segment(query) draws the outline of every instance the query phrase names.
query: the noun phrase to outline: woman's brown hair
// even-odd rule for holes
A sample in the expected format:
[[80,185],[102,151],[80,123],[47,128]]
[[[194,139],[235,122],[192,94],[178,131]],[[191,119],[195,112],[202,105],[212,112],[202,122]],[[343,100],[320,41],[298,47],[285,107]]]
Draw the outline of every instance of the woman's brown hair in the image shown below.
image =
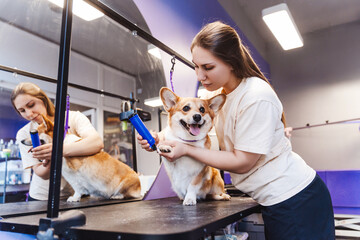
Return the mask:
[[55,115],[55,107],[54,105],[42,89],[35,84],[33,83],[27,82],[23,82],[18,84],[12,92],[11,95],[11,102],[15,110],[20,114],[14,104],[14,101],[17,96],[22,94],[26,94],[30,95],[39,99],[44,103],[48,116],[52,116],[51,117]]
[[[258,77],[264,80],[272,87],[270,83],[261,71],[251,56],[247,47],[243,45],[239,36],[234,28],[219,21],[218,21],[207,24],[200,31],[194,38],[191,45],[191,52],[195,46],[197,46],[209,50],[212,54],[223,61],[231,66],[237,78],[242,79],[252,77]],[[286,127],[285,116],[283,111],[281,120]]]

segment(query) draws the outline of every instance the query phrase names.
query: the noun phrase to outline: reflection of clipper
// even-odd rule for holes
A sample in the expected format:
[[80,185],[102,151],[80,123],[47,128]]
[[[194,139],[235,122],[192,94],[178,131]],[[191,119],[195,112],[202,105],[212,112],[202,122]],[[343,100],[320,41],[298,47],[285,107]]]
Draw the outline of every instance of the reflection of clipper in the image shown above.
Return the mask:
[[34,148],[35,148],[41,145],[40,140],[38,133],[38,131],[36,130],[30,130],[30,134],[32,142],[33,149]]
[[[41,141],[39,137],[39,135],[37,129],[37,124],[36,126],[35,122],[31,121],[30,128],[30,132],[31,142],[32,148],[30,148],[29,152],[32,152],[32,149],[37,147],[41,145]],[[41,162],[43,161],[39,159],[40,163]]]
[[[121,107],[121,112],[123,113],[128,112],[131,108],[130,102],[128,101],[123,101]],[[121,125],[122,129],[123,132],[127,131],[128,127],[128,125],[127,121],[121,121]]]
[[[33,148],[35,148],[41,145],[41,144],[38,132],[37,130],[30,130],[30,134]],[[39,159],[40,162],[44,162],[43,161]],[[31,149],[30,150],[31,152]]]

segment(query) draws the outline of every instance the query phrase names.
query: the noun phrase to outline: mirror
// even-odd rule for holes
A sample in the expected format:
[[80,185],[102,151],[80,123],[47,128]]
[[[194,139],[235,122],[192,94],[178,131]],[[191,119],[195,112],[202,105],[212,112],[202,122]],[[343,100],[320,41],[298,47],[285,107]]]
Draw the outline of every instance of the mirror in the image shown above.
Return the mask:
[[[158,155],[145,152],[136,146],[137,161],[134,162],[132,136],[129,126],[122,125],[118,118],[123,101],[121,98],[108,96],[107,93],[128,98],[132,96],[139,101],[134,106],[151,113],[152,120],[145,123],[149,129],[159,130],[159,115],[158,108],[144,106],[144,100],[158,96],[159,89],[166,84],[163,61],[148,53],[151,44],[106,16],[102,16],[92,21],[86,21],[74,14],[72,29],[72,40],[70,60],[68,93],[70,96],[71,110],[78,110],[86,114],[92,123],[103,138],[105,146],[104,150],[134,168],[140,173],[146,175],[156,175],[160,163]],[[52,81],[57,79],[62,9],[48,0],[2,0],[0,4],[0,34],[1,38],[0,53],[0,87],[7,93],[0,96],[7,100],[11,91],[19,82],[32,82],[40,86],[51,99],[55,99],[56,89],[56,84]],[[148,33],[150,31],[136,6],[131,0],[123,1],[101,1]],[[23,196],[27,191],[30,178],[24,178],[13,185],[8,178],[8,185],[12,184],[15,189],[8,192],[5,201],[24,201]],[[19,117],[13,109],[9,100],[5,107],[17,116],[16,124],[24,125],[28,123]],[[105,92],[102,94],[72,87],[71,84]],[[15,128],[6,138],[6,142],[15,141],[16,131]],[[18,69],[34,75],[12,74],[11,69]],[[12,193],[21,195],[21,197],[11,199],[7,197]],[[1,114],[0,121],[4,120],[9,121],[7,114]],[[0,126],[0,139],[5,137],[2,126]],[[170,60],[171,57],[162,51],[161,56]],[[0,111],[4,111],[2,104]],[[0,190],[5,189],[2,184]],[[46,80],[38,80],[39,77]]]

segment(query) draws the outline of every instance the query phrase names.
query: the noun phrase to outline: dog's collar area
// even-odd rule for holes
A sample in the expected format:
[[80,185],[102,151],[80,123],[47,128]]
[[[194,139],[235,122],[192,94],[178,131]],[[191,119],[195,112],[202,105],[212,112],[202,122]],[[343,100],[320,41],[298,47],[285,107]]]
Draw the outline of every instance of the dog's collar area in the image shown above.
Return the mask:
[[182,141],[187,142],[196,142],[200,140],[189,140],[183,139],[179,137]]

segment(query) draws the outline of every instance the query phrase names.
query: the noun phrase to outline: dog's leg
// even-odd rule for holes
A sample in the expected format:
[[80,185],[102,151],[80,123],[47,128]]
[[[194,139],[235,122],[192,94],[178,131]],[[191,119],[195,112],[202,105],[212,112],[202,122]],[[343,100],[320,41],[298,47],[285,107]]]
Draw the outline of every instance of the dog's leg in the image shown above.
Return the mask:
[[81,198],[82,194],[76,191],[75,192],[73,195],[74,196],[69,197],[67,200],[67,202],[79,202]]
[[186,192],[185,198],[183,202],[183,205],[189,206],[190,205],[196,205],[197,201],[196,202],[197,196],[201,187],[201,185],[196,185],[190,184],[187,189],[187,194]]
[[195,205],[196,203],[196,199],[198,198],[202,199],[206,198],[206,191],[202,191],[204,190],[202,188],[204,183],[204,179],[208,178],[209,170],[210,168],[205,166],[197,176],[193,178],[191,182],[187,188],[187,190],[185,198],[183,202],[183,205]]
[[227,201],[231,199],[230,195],[229,195],[225,193],[220,193],[222,194],[209,194],[205,197],[208,199],[217,200],[219,201],[222,200]]
[[219,172],[217,171],[215,171],[215,175],[214,182],[211,189],[208,193],[206,197],[208,199],[219,200],[223,200],[227,201],[231,199],[230,195],[226,194],[224,187],[224,183],[222,178],[221,177]]
[[120,193],[117,193],[117,195],[111,196],[110,199],[124,199],[124,195]]
[[187,206],[196,205],[197,201],[196,203],[196,193],[195,193],[192,191],[188,191],[183,202],[183,205]]

